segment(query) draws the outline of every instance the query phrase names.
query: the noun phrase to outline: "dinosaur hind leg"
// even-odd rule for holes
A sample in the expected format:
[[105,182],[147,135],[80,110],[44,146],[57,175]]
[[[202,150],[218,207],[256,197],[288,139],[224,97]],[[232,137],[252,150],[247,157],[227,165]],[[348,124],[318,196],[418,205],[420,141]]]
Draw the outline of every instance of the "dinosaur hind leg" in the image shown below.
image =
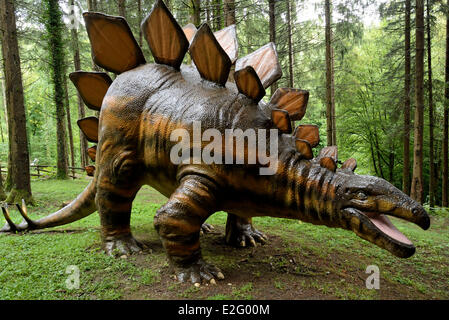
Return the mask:
[[256,242],[257,243],[265,244],[268,239],[266,235],[253,227],[251,218],[246,218],[240,217],[231,213],[228,213],[226,228],[226,243],[230,245],[242,247],[251,246],[256,246]]

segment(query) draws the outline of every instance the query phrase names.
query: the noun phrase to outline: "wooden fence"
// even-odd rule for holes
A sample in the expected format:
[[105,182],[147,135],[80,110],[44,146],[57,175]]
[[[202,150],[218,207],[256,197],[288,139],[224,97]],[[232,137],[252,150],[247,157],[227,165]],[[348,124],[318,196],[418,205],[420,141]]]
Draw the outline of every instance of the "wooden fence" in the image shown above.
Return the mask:
[[[33,177],[42,177],[46,176],[45,173],[50,174],[54,172],[54,170],[52,171],[48,170],[50,169],[56,169],[57,167],[58,166],[44,165],[30,165],[30,175]],[[70,170],[71,174],[68,175],[73,179],[76,179],[76,172],[79,171],[81,175],[81,173],[85,173],[85,169],[83,168],[73,167],[69,166],[68,169]],[[6,168],[4,168],[1,163],[0,166],[0,170],[1,174],[6,174],[7,172]]]

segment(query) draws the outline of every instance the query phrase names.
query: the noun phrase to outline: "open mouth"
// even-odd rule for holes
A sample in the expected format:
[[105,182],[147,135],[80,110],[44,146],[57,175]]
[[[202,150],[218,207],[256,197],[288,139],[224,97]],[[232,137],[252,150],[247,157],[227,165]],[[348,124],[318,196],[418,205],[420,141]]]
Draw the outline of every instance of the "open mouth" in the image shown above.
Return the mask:
[[411,241],[403,234],[396,228],[386,215],[373,212],[362,212],[362,214],[366,216],[379,230],[379,231],[393,239],[405,245],[413,245]]
[[[412,242],[396,228],[386,215],[378,212],[364,211],[350,207],[343,209],[350,222],[352,231],[354,231],[358,236],[375,244],[380,247],[389,251],[399,258],[408,258],[414,254],[416,249]],[[420,226],[424,229],[428,228],[430,223],[427,214],[415,220],[404,218],[405,220],[416,224]]]

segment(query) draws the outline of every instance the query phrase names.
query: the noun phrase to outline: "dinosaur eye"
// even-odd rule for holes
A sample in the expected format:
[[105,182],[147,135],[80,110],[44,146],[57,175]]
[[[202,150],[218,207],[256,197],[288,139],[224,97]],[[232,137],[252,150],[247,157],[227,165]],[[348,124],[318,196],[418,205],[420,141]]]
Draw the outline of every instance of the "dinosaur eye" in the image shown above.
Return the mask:
[[362,192],[360,192],[357,194],[357,198],[360,200],[367,200],[367,198],[368,198],[366,194]]

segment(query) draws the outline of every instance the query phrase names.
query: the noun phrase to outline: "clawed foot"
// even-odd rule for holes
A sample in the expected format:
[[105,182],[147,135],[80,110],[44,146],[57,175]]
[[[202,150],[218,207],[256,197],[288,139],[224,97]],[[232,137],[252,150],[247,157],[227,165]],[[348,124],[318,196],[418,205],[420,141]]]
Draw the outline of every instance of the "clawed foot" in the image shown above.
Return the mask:
[[205,223],[201,226],[200,235],[202,235],[207,234],[212,232],[214,229],[214,227],[212,225]]
[[185,268],[179,267],[175,267],[175,274],[178,281],[183,282],[187,282],[189,281],[198,286],[204,281],[212,284],[216,284],[215,279],[222,280],[224,279],[224,276],[220,269],[211,264],[205,262],[205,261],[201,259],[190,266]]
[[104,241],[104,249],[107,255],[112,256],[118,256],[129,255],[140,252],[144,249],[144,245],[136,240],[131,234],[123,235],[119,237],[108,239]]
[[264,244],[268,241],[268,237],[263,233],[254,228],[251,224],[242,224],[229,228],[227,228],[226,233],[226,243],[240,247],[245,247],[250,246],[255,247],[257,243]]

